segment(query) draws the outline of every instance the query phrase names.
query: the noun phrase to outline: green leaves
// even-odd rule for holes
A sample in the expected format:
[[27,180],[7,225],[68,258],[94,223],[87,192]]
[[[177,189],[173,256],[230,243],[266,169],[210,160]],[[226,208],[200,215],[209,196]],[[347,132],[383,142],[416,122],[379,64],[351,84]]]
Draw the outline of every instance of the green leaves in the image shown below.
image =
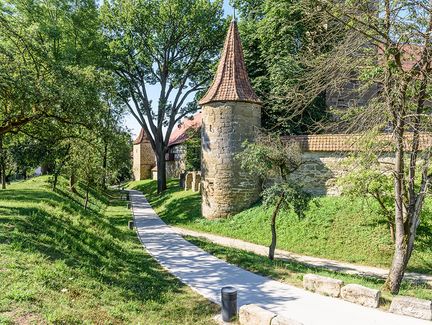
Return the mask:
[[237,155],[237,158],[244,169],[264,179],[279,178],[286,179],[286,177],[298,168],[302,162],[300,146],[296,143],[284,141],[280,136],[272,134],[266,135],[262,134],[259,135],[254,143],[245,142],[243,145],[244,151]]
[[5,32],[0,35],[0,133],[15,132],[28,124],[32,124],[40,120],[53,119],[60,121],[75,122],[89,125],[91,120],[100,108],[99,101],[99,92],[103,83],[104,75],[99,73],[97,68],[103,52],[99,34],[97,9],[93,1],[70,2],[65,0],[51,2],[39,1],[9,0],[0,12],[0,28]]
[[269,187],[264,190],[262,194],[263,202],[265,206],[271,207],[277,204],[278,200],[282,197],[283,199],[281,208],[289,210],[292,209],[296,214],[299,218],[303,218],[308,207],[311,199],[311,195],[303,191],[301,187],[294,183],[289,181],[281,183],[281,182],[276,183]]
[[244,151],[237,155],[237,159],[240,161],[241,167],[250,173],[261,178],[265,187],[262,193],[264,204],[268,206],[276,206],[282,198],[280,208],[293,209],[297,215],[301,218],[309,203],[310,199],[310,195],[304,192],[300,186],[294,183],[289,180],[289,175],[295,171],[302,163],[301,151],[299,145],[296,143],[289,142],[276,135],[268,135],[260,134],[254,143],[244,142]]

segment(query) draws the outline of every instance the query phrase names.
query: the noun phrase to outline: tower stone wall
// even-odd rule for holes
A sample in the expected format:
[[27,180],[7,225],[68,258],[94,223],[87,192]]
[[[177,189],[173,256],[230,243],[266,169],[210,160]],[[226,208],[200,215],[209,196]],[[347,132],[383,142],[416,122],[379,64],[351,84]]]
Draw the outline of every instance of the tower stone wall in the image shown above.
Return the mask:
[[213,102],[203,106],[202,140],[202,212],[204,217],[211,219],[225,217],[239,212],[253,204],[259,198],[259,188],[258,179],[242,170],[236,155],[242,151],[242,143],[247,140],[251,143],[254,139],[254,135],[261,122],[261,108],[259,104],[240,102]]
[[249,207],[259,198],[259,184],[257,178],[243,170],[237,156],[243,149],[242,145],[246,140],[253,142],[256,131],[261,125],[261,102],[251,86],[247,73],[239,33],[235,19],[230,25],[216,74],[212,84],[205,95],[199,102],[202,108],[201,169],[202,213],[204,217],[211,219],[227,217]]
[[146,138],[139,143],[135,143],[133,147],[133,171],[134,179],[137,180],[151,179],[152,175],[151,169],[155,166],[155,156],[152,148],[150,143]]

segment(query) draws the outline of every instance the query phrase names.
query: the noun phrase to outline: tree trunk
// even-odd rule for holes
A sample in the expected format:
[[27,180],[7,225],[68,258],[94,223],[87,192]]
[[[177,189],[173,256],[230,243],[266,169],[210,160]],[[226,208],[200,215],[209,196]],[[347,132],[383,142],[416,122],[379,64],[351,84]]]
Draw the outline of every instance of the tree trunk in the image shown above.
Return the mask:
[[86,190],[85,203],[84,207],[86,211],[88,207],[89,197],[89,186],[87,183]]
[[402,238],[396,237],[395,250],[391,266],[388,277],[386,281],[385,286],[392,294],[396,294],[399,292],[402,281],[408,264],[409,258],[411,255],[412,251],[407,244],[408,244],[408,239],[406,236],[400,237]]
[[6,176],[5,159],[3,145],[3,137],[1,134],[0,139],[0,165],[1,183],[1,187],[2,189],[6,189]]
[[54,170],[54,177],[53,186],[53,190],[55,190],[58,182],[58,178],[64,165],[69,157],[69,153],[70,149],[71,146],[69,145],[67,149],[66,153],[63,159],[60,163],[58,168]]
[[387,223],[389,224],[389,229],[392,242],[395,243],[395,231],[393,222],[391,220]]
[[105,143],[104,146],[103,159],[102,164],[103,172],[102,183],[101,185],[103,189],[106,189],[107,169],[107,165],[108,147],[108,143]]
[[408,251],[409,227],[406,227],[406,220],[409,220],[410,216],[405,207],[404,202],[404,154],[403,137],[404,133],[403,122],[400,117],[396,118],[397,124],[395,129],[396,153],[395,158],[394,181],[395,205],[395,249],[392,264],[385,285],[391,292],[393,294],[398,294],[400,287],[408,262],[410,254]]
[[166,190],[167,186],[166,170],[166,166],[165,155],[163,150],[158,150],[157,157],[157,183],[158,187],[157,190],[158,194],[159,194]]
[[277,236],[276,229],[276,218],[280,210],[284,197],[283,193],[279,199],[273,212],[271,220],[271,225],[272,239],[271,243],[269,247],[269,259],[272,260],[274,259],[274,255],[276,247]]
[[72,169],[69,180],[69,185],[70,191],[76,194],[77,192],[76,187],[75,189],[76,181],[76,177],[74,169],[73,171]]

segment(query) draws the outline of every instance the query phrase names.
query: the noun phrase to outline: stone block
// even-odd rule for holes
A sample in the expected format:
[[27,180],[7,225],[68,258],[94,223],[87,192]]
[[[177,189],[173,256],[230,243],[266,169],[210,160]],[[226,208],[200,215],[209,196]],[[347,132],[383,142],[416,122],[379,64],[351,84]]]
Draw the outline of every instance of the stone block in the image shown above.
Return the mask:
[[422,319],[428,320],[432,320],[432,300],[417,299],[419,298],[401,296],[397,296],[393,298],[390,308],[390,312],[397,314],[409,316]]
[[343,281],[331,278],[321,276],[313,274],[306,274],[303,278],[303,287],[307,290],[322,294],[328,296],[335,297],[339,297],[341,289],[343,285]]
[[190,190],[192,187],[193,177],[193,173],[188,173],[186,174],[185,183],[185,188],[183,189],[187,190]]
[[277,316],[273,313],[258,306],[253,304],[248,304],[250,305],[245,305],[240,308],[239,315],[239,321],[240,325],[270,325],[273,318]]
[[280,315],[277,315],[276,317],[272,319],[271,324],[272,325],[303,325],[303,323],[297,321]]
[[381,292],[379,290],[373,289],[356,284],[349,284],[341,288],[341,298],[347,301],[362,305],[368,307],[377,308],[379,305],[379,301],[381,296]]
[[193,178],[192,184],[192,188],[193,192],[198,192],[200,191],[201,175],[198,173],[194,173]]

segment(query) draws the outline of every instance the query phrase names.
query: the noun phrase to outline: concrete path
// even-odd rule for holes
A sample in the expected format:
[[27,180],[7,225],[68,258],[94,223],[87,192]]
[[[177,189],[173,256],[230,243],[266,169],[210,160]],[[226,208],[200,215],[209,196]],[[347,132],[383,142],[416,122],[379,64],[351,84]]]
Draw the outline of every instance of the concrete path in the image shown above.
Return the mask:
[[147,250],[163,267],[197,292],[212,301],[220,304],[220,287],[231,285],[238,289],[238,302],[239,306],[246,304],[257,304],[278,314],[284,315],[301,322],[305,325],[370,325],[374,324],[405,325],[431,325],[431,322],[392,314],[378,310],[364,307],[341,300],[327,297],[316,294],[254,274],[227,263],[207,253],[188,242],[163,222],[155,213],[142,194],[137,191],[130,191],[133,208],[135,224],[139,238]]
[[[315,267],[323,268],[334,271],[343,273],[375,278],[386,278],[389,270],[381,268],[365,266],[342,262],[321,258],[306,256],[277,249],[275,252],[275,258],[288,261],[293,261],[308,265]],[[268,247],[251,243],[237,239],[216,235],[208,233],[195,231],[179,227],[172,227],[173,230],[183,236],[189,236],[202,238],[219,245],[243,250],[264,256],[268,256]],[[427,283],[432,286],[432,275],[416,273],[406,273],[404,278],[411,281]]]

